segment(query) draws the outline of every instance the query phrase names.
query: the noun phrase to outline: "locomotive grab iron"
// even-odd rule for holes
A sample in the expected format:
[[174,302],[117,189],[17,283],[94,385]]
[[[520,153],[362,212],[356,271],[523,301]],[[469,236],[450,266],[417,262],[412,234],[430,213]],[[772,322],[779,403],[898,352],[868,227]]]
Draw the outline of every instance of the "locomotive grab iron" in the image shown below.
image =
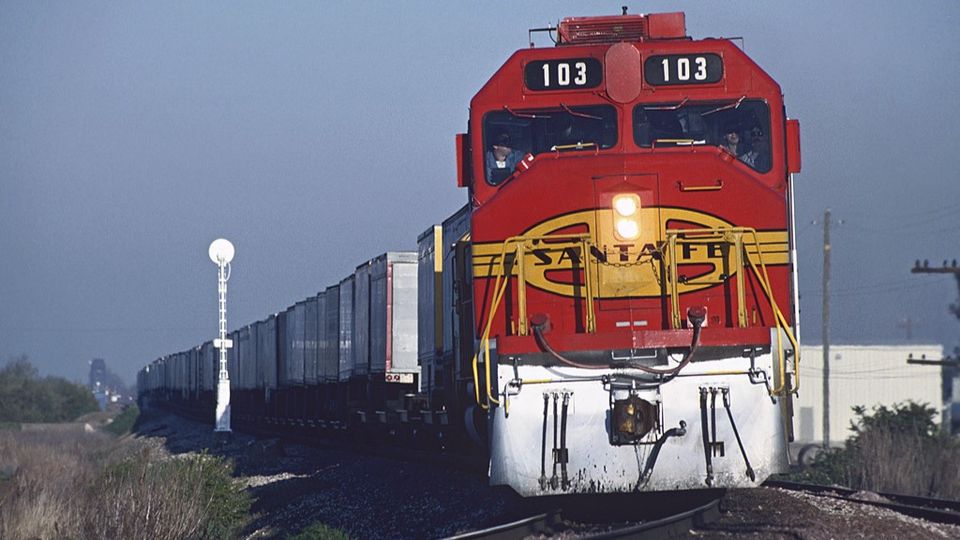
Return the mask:
[[[457,441],[472,439],[488,451],[491,483],[508,485],[524,496],[751,486],[785,469],[792,430],[791,397],[800,386],[792,175],[800,170],[799,123],[786,117],[780,86],[728,38],[689,39],[683,13],[566,18],[549,31],[557,46],[517,50],[472,99],[467,133],[457,136],[458,185],[468,190],[468,205],[419,236],[417,253],[388,253],[365,263],[343,281],[287,310],[236,332],[230,374],[238,379],[233,418],[241,421],[363,433],[378,430],[458,451]],[[213,346],[209,344],[159,359],[139,373],[141,395],[210,411]]]

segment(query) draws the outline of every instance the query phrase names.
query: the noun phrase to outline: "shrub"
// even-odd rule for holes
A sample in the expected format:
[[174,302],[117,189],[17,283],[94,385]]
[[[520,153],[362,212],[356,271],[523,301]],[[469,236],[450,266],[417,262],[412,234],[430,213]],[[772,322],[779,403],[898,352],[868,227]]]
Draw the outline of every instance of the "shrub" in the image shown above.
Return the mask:
[[224,459],[206,454],[193,454],[178,458],[157,461],[150,450],[145,449],[140,454],[109,467],[93,486],[88,497],[99,511],[87,512],[83,536],[101,538],[154,538],[158,539],[201,538],[217,539],[234,537],[245,524],[251,504],[250,496],[244,491],[242,484],[232,477],[232,464]]
[[0,432],[0,467],[4,480],[0,482],[0,538],[51,538],[80,537],[78,525],[85,510],[83,492],[86,486],[94,480],[104,460],[116,454],[111,451],[111,439],[105,435],[93,433],[80,436],[74,433],[54,432],[7,432]]
[[81,385],[75,384],[58,377],[41,377],[25,356],[10,360],[0,371],[0,422],[30,423],[35,422],[67,422],[87,413],[99,410],[98,404],[90,391]]
[[204,454],[171,457],[137,440],[117,439],[101,433],[27,432],[0,432],[0,538],[228,538],[236,536],[246,522],[251,500],[241,483],[232,477],[232,464],[221,458]]
[[799,480],[821,483],[835,483],[853,488],[881,492],[889,492],[955,499],[960,498],[960,473],[955,466],[943,467],[948,463],[960,463],[960,443],[941,432],[933,420],[938,411],[925,405],[908,402],[889,407],[881,406],[868,413],[864,407],[855,407],[856,420],[851,427],[853,434],[846,442],[843,448],[822,453],[811,467],[799,475]]

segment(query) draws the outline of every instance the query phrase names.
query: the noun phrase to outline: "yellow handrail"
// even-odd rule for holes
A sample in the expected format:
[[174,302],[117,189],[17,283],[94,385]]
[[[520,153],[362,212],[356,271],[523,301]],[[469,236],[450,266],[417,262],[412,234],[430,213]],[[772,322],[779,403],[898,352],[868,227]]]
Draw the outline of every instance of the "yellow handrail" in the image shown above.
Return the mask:
[[594,311],[592,283],[592,279],[590,279],[589,266],[590,240],[584,237],[581,241],[581,261],[584,271],[584,283],[586,299],[586,331],[593,334],[596,330],[596,317]]
[[734,233],[735,265],[736,284],[737,288],[738,316],[738,324],[740,328],[744,328],[748,326],[745,296],[745,282],[743,272],[743,237],[742,233]]
[[[737,287],[738,324],[741,328],[748,326],[743,272],[746,260],[769,302],[774,315],[777,332],[777,368],[780,375],[780,384],[770,390],[771,394],[797,393],[800,387],[799,363],[800,357],[799,346],[771,290],[762,247],[756,230],[749,227],[728,227],[730,228],[666,230],[669,253],[669,285],[671,320],[675,329],[681,325],[679,303],[678,270],[676,251],[680,235],[685,235],[684,240],[703,240],[707,237],[722,236],[724,241],[735,246],[734,266]],[[490,403],[501,404],[493,395],[490,361],[490,334],[493,322],[509,284],[509,275],[507,271],[507,253],[514,249],[515,259],[512,264],[517,264],[519,314],[518,335],[528,335],[528,326],[526,304],[526,285],[525,264],[526,250],[534,241],[547,240],[565,240],[580,243],[585,282],[584,291],[586,298],[586,327],[588,332],[596,332],[596,320],[593,311],[593,293],[588,258],[591,241],[589,235],[579,234],[564,235],[513,236],[503,241],[498,266],[499,270],[494,285],[494,294],[480,340],[480,344],[472,362],[476,401],[484,409],[488,409]],[[781,334],[786,335],[794,350],[793,366],[794,376],[794,385],[788,385],[785,354]],[[485,385],[486,401],[481,401],[478,360],[482,351],[485,359]],[[745,253],[743,235],[750,236],[756,249],[760,269]],[[687,235],[706,235],[696,239],[686,238]]]
[[[680,324],[678,280],[676,253],[677,243],[680,235],[690,235],[723,236],[725,241],[735,245],[734,269],[736,274],[738,311],[738,326],[747,327],[745,305],[743,268],[743,235],[750,235],[756,248],[760,271],[749,256],[745,257],[756,278],[769,302],[774,315],[777,332],[777,348],[778,360],[777,365],[781,380],[780,385],[770,390],[771,394],[797,393],[800,387],[799,362],[799,346],[782,312],[778,306],[769,284],[769,277],[764,260],[763,250],[756,229],[748,227],[729,227],[731,228],[667,230],[670,264],[670,276],[669,291],[671,298],[672,321],[675,328],[679,328]],[[795,384],[788,388],[786,373],[786,365],[781,332],[787,336],[794,350],[793,364],[795,380]]]
[[[587,261],[590,239],[589,235],[579,234],[560,235],[516,236],[507,238],[502,244],[499,262],[499,272],[494,283],[494,296],[480,340],[480,345],[472,361],[476,401],[484,410],[488,409],[490,403],[501,404],[492,394],[490,366],[490,353],[489,336],[494,318],[509,283],[506,265],[506,255],[511,244],[515,244],[516,256],[514,263],[519,265],[518,270],[519,283],[518,300],[521,304],[519,310],[521,319],[518,334],[523,335],[527,334],[524,262],[526,243],[538,240],[566,240],[579,243],[584,247],[581,257],[584,270],[585,290],[587,297],[587,331],[595,331],[595,317],[593,313],[592,291],[590,283],[589,265]],[[482,402],[480,398],[480,387],[478,363],[481,349],[485,359],[486,392],[487,402]]]
[[517,275],[518,279],[518,285],[517,289],[519,318],[518,323],[518,335],[523,336],[527,336],[527,317],[526,276],[524,260],[525,258],[525,247],[524,242],[518,242],[516,246]]
[[[777,321],[777,336],[781,382],[780,386],[773,389],[772,393],[777,394],[790,393],[797,394],[800,387],[800,377],[799,366],[800,348],[784,316],[778,306],[769,285],[769,277],[763,257],[762,248],[756,230],[752,228],[746,228],[753,237],[763,276],[759,275],[755,265],[751,264],[751,268],[769,300]],[[782,343],[781,330],[785,333],[793,346],[794,354],[794,369],[795,383],[791,389],[787,387],[786,369]]]

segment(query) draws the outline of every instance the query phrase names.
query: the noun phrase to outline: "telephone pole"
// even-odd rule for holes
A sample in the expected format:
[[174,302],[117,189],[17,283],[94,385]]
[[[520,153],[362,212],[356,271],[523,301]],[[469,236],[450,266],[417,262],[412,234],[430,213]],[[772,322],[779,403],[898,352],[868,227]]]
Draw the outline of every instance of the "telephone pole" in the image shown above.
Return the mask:
[[950,312],[960,319],[960,268],[955,258],[949,266],[945,259],[941,267],[929,267],[929,260],[924,260],[922,265],[918,259],[910,273],[926,273],[953,274],[957,282],[958,288],[958,302],[950,305]]
[[830,238],[830,228],[831,212],[829,208],[825,210],[823,226],[824,230],[823,249],[823,279],[822,286],[823,290],[822,325],[823,357],[823,420],[823,447],[827,450],[830,446],[830,406],[829,393],[830,361],[829,306],[830,253],[831,249]]
[[[916,360],[910,357],[907,362],[913,364],[936,365],[941,366],[941,374],[944,384],[944,405],[943,426],[945,433],[951,433],[953,424],[952,411],[952,404],[958,399],[958,393],[954,391],[956,387],[957,364],[960,357],[960,349],[955,349],[955,356],[933,361],[924,359]],[[958,288],[958,300],[949,306],[949,311],[960,320],[960,267],[958,267],[957,260],[953,259],[950,265],[945,259],[941,267],[930,267],[928,260],[924,260],[921,266],[921,260],[916,261],[911,273],[920,274],[951,274],[955,277]]]

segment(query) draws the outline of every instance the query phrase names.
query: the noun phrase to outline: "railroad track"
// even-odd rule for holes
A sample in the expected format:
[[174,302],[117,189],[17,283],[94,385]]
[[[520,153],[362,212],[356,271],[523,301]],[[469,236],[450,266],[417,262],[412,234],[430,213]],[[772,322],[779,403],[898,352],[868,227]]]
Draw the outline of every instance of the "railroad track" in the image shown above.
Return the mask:
[[[626,538],[639,539],[657,539],[674,536],[716,520],[719,516],[720,496],[706,503],[689,510],[656,520],[638,524],[621,525],[611,529],[607,526],[600,524],[593,525],[597,528],[603,527],[609,529],[602,532],[590,533],[583,530],[585,524],[578,524],[577,537],[593,540]],[[446,540],[517,540],[534,535],[550,537],[571,531],[574,527],[563,519],[560,510],[531,516],[527,518],[480,530],[451,537]]]
[[[540,535],[548,537],[571,531],[579,538],[602,539],[629,538],[661,538],[684,532],[716,520],[720,516],[719,504],[724,490],[712,490],[708,502],[704,503],[704,496],[665,503],[679,505],[687,510],[665,517],[658,517],[645,522],[636,522],[635,512],[619,512],[621,522],[605,517],[594,523],[595,514],[585,515],[581,508],[580,512],[556,510],[541,512],[526,518],[452,537],[452,539],[487,539],[508,540]],[[387,441],[373,443],[357,440],[342,433],[316,426],[303,426],[298,429],[288,429],[283,425],[265,425],[250,421],[238,415],[233,422],[234,431],[243,432],[258,438],[278,438],[314,447],[356,451],[370,455],[407,461],[418,461],[444,465],[473,473],[485,473],[485,461],[478,460],[476,455],[466,455],[462,452],[445,452],[392,445]],[[200,422],[205,421],[190,411],[166,408],[171,413]],[[657,506],[654,515],[659,514],[664,507]],[[623,523],[629,519],[631,523]]]
[[909,516],[939,523],[960,525],[960,501],[956,501],[888,493],[876,493],[877,499],[858,496],[864,492],[842,487],[800,483],[780,480],[768,480],[763,484],[768,487],[776,487],[796,491],[801,491],[862,504],[890,509]]

